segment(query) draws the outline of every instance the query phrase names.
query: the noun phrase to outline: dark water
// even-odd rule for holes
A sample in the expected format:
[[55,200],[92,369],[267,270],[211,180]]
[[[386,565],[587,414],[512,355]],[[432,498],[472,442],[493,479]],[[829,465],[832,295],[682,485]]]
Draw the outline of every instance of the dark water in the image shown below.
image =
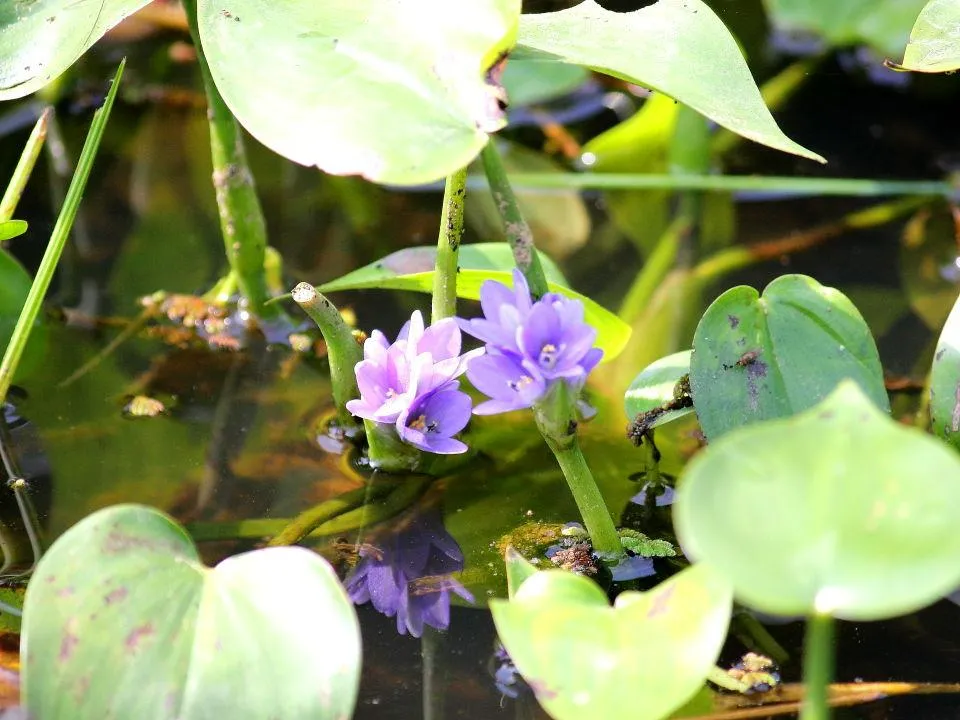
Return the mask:
[[[36,433],[19,451],[34,470],[33,491],[49,541],[100,506],[137,501],[165,509],[183,522],[213,524],[251,518],[290,518],[308,506],[363,484],[361,472],[317,441],[317,424],[329,407],[329,385],[323,360],[296,359],[287,349],[256,344],[241,353],[174,347],[154,338],[137,336],[65,388],[60,384],[115,337],[118,330],[101,319],[138,314],[137,298],[161,288],[174,292],[202,293],[224,272],[202,110],[189,104],[124,102],[117,108],[84,202],[79,237],[63,262],[50,306],[76,309],[65,321],[51,317],[50,345],[41,369],[21,383],[29,396],[18,405]],[[423,639],[397,634],[396,621],[360,606],[365,658],[356,718],[522,718],[543,716],[530,697],[508,698],[495,686],[491,668],[495,632],[482,601],[504,590],[494,541],[526,521],[567,522],[577,516],[562,479],[526,418],[477,422],[484,454],[472,468],[429,489],[419,503],[439,511],[465,556],[464,582],[478,606],[455,605],[448,633],[426,632]],[[829,157],[827,169],[746,144],[730,163],[728,172],[936,179],[960,149],[955,131],[956,92],[926,78],[906,88],[881,86],[836,60],[827,60],[778,118],[788,135]],[[271,241],[281,251],[289,281],[323,282],[401,247],[435,242],[440,197],[434,192],[396,192],[291,166],[250,141],[251,157],[267,215]],[[761,264],[723,278],[678,325],[686,328],[718,291],[743,281],[761,287],[782,272],[803,272],[849,293],[875,330],[885,366],[892,375],[920,380],[937,333],[911,303],[900,271],[902,222],[841,234],[812,251]],[[839,624],[837,680],[951,682],[960,675],[960,609],[946,601],[913,616],[867,625]],[[603,195],[587,192],[584,207],[591,226],[589,243],[568,253],[560,263],[577,288],[615,308],[644,260],[609,217]],[[592,390],[601,415],[587,431],[584,448],[611,506],[622,510],[639,488],[628,477],[643,467],[643,458],[623,437],[622,386],[607,376]],[[768,240],[834,221],[872,201],[813,198],[738,202],[736,240],[743,243]],[[358,327],[394,333],[413,308],[426,308],[424,296],[368,291],[333,298],[356,313]],[[11,247],[33,270],[55,215],[50,188],[57,184],[50,168],[39,168],[19,214],[31,223],[32,232]],[[960,700],[925,697],[893,700],[836,712],[838,718],[952,718],[960,716]],[[353,561],[337,549],[346,544],[376,541],[396,528],[387,526],[318,539],[315,547],[345,570]],[[142,392],[175,400],[168,415],[132,421],[121,413],[126,396]],[[676,473],[697,442],[686,424],[664,435],[665,469]],[[656,338],[624,367],[638,369],[649,359],[689,345],[687,330]],[[60,108],[67,145],[74,154],[90,113],[65,101]],[[783,675],[796,681],[802,627],[796,623],[769,628],[793,656]],[[210,562],[253,541],[204,543],[200,548]],[[8,172],[26,131],[6,135],[0,172]],[[615,120],[601,112],[574,132],[596,132]],[[926,305],[928,316],[947,315],[950,298]],[[182,70],[167,69],[163,80],[182,89]],[[916,396],[904,393],[893,405],[905,415]],[[542,141],[535,130],[516,131],[528,144]],[[733,661],[743,649],[732,641],[724,658]],[[940,257],[943,239],[923,251]],[[473,227],[466,240],[489,239]]]

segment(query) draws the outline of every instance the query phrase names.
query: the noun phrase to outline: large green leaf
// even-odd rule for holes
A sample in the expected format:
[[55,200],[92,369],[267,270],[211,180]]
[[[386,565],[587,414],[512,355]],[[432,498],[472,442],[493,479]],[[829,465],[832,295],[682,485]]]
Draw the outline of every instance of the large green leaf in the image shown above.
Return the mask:
[[158,718],[349,718],[354,706],[359,679],[360,635],[353,607],[332,569],[321,557],[301,548],[269,548],[229,558],[213,569],[204,567],[184,530],[158,511],[143,506],[121,505],[97,512],[65,533],[42,559],[28,588],[23,616],[23,701],[31,716],[49,719]]
[[956,0],[930,0],[922,9],[912,29],[901,68],[923,72],[948,72],[960,69],[960,2]]
[[832,47],[865,43],[880,53],[889,56],[899,53],[905,44],[911,27],[925,0],[897,0],[893,2],[878,2],[874,0],[765,0],[766,7],[773,23],[780,29],[793,32],[810,32],[818,34]]
[[557,569],[538,572],[524,580],[511,601],[493,600],[490,605],[498,633],[517,668],[535,692],[541,705],[555,720],[578,720],[585,718],[660,720],[692,698],[700,689],[721,648],[726,635],[732,599],[729,582],[704,565],[688,568],[647,593],[622,592],[611,609],[605,593],[590,579]]
[[0,3],[0,100],[22,97],[39,89],[60,75],[112,27],[147,4],[151,0],[8,0]]
[[959,299],[948,316],[938,341],[931,370],[930,391],[930,414],[934,432],[945,439],[955,447],[960,449],[960,301]]
[[582,65],[662,92],[691,107],[732,131],[768,146],[822,162],[823,158],[787,138],[776,124],[765,104],[734,38],[710,8],[699,0],[663,0],[631,13],[617,13],[605,10],[593,0],[586,0],[573,8],[557,12],[522,16],[517,40],[519,48],[567,62]]
[[960,584],[960,525],[956,521],[956,509],[960,504],[960,458],[943,444],[914,429],[900,425],[882,414],[852,381],[845,381],[824,402],[797,417],[745,427],[712,443],[692,460],[679,484],[673,511],[677,533],[685,552],[718,568],[733,584],[737,599],[766,612],[788,615],[826,613],[853,620],[875,620],[906,613],[931,603]]
[[818,403],[844,378],[854,379],[881,409],[889,409],[879,357],[871,332],[854,305],[839,291],[823,286],[805,275],[784,275],[767,286],[762,296],[752,287],[740,286],[730,289],[713,302],[702,317],[694,336],[690,378],[694,404],[704,432],[711,441],[742,424],[793,415]]
[[351,2],[270,2],[266,0],[198,0],[200,36],[217,88],[239,121],[261,142],[289,159],[336,174],[359,174],[378,182],[414,185],[443,177],[467,164],[487,142],[488,134],[502,127],[506,121],[485,73],[513,45],[521,0],[476,0],[466,3],[432,0],[399,3],[394,0],[355,0]]

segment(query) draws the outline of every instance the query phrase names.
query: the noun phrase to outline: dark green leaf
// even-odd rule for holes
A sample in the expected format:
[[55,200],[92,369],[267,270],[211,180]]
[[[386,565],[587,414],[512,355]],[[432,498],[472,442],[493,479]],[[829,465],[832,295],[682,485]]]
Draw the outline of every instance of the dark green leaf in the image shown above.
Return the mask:
[[565,571],[551,570],[535,573],[523,582],[512,601],[492,600],[491,608],[499,636],[523,677],[533,688],[541,705],[556,720],[579,720],[586,718],[660,720],[695,696],[716,659],[725,638],[731,607],[731,588],[725,579],[705,565],[686,569],[647,593],[628,591],[619,595],[612,609],[604,592],[591,580]]
[[22,692],[24,704],[32,716],[49,719],[156,718],[335,718],[351,716],[359,681],[360,639],[354,608],[330,566],[320,556],[301,548],[270,548],[232,557],[213,569],[203,566],[186,532],[162,513],[142,506],[120,505],[93,514],[64,534],[42,559],[27,590],[23,622],[25,657]]
[[511,107],[516,107],[542,103],[572,92],[582,85],[589,77],[589,72],[582,67],[536,58],[531,59],[511,58],[506,66],[502,80]]
[[[9,342],[32,284],[32,278],[17,260],[0,248],[0,355]],[[17,377],[22,377],[32,372],[43,359],[47,346],[47,326],[39,319],[35,324],[29,340],[17,369]]]
[[694,403],[703,431],[711,441],[743,424],[793,415],[816,404],[830,393],[841,379],[853,378],[881,409],[889,409],[879,357],[870,330],[855,307],[843,294],[804,275],[785,275],[770,283],[761,298],[755,289],[745,286],[733,287],[713,302],[704,314],[694,336],[690,378]]
[[348,3],[311,2],[266,4],[260,0],[233,0],[227,9],[219,0],[198,0],[200,36],[217,88],[239,121],[260,141],[288,159],[336,174],[360,174],[379,183],[416,184],[437,180],[466,165],[484,147],[489,134],[506,123],[486,74],[501,54],[512,47],[520,11],[520,0],[482,0],[466,3],[431,0],[415,3],[398,3],[393,0],[358,0]]
[[593,0],[586,0],[572,8],[557,12],[522,16],[517,39],[520,48],[569,63],[582,65],[660,91],[691,107],[732,131],[771,147],[823,162],[823,158],[792,141],[782,133],[767,109],[734,38],[710,8],[699,0],[663,0],[631,13],[617,13],[606,10]]
[[940,442],[884,416],[853,381],[845,381],[824,402],[796,417],[744,427],[712,443],[692,460],[679,484],[673,514],[678,537],[687,555],[711,564],[732,581],[737,599],[765,612],[787,615],[825,613],[852,620],[875,620],[908,613],[934,601],[960,584],[960,525],[956,521],[956,509],[960,504],[960,458]]

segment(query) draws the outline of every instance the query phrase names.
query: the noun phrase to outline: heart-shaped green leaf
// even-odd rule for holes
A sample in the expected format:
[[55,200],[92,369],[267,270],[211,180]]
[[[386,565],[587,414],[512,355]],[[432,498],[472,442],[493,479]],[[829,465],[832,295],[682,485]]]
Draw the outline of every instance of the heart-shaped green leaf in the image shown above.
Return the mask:
[[937,440],[887,418],[853,381],[844,381],[824,402],[796,417],[745,427],[712,443],[691,461],[679,484],[673,513],[678,537],[687,555],[708,562],[732,581],[737,598],[762,611],[787,615],[821,613],[854,620],[876,620],[910,612],[928,604],[960,585],[960,525],[956,521],[956,509],[960,504],[960,457]]
[[960,299],[953,307],[945,323],[938,341],[931,370],[930,391],[930,411],[932,426],[935,433],[960,450]]
[[823,158],[791,140],[780,130],[764,103],[735,39],[712,10],[700,0],[662,0],[634,12],[616,13],[603,8],[593,0],[586,0],[572,8],[557,12],[522,16],[517,39],[519,49],[587,67],[660,91],[693,108],[723,126],[745,137],[780,150],[823,162]]
[[498,103],[497,90],[485,74],[513,44],[520,10],[520,0],[475,0],[469,3],[429,0],[413,3],[390,0],[355,0],[351,2],[266,3],[261,0],[198,0],[200,37],[218,90],[239,121],[262,143],[291,160],[336,174],[360,174],[379,183],[416,184],[436,180],[464,166],[479,153],[491,133],[506,124]]
[[23,616],[23,701],[31,716],[48,719],[157,718],[342,718],[351,716],[358,687],[360,655],[359,628],[352,605],[330,566],[320,556],[300,548],[269,548],[229,558],[211,570],[202,564],[186,532],[161,512],[142,506],[122,505],[96,512],[61,536],[40,563],[28,587]]
[[[689,375],[691,351],[687,350],[675,353],[655,361],[638,374],[627,390],[624,397],[627,417],[632,420],[639,415],[659,409],[676,400],[675,393],[677,384],[685,375]],[[693,405],[666,410],[648,424],[651,429],[688,415],[694,411]]]
[[913,27],[904,55],[903,63],[899,67],[903,69],[924,72],[950,72],[960,68],[960,3],[955,0],[930,0],[920,12]]
[[9,220],[0,222],[0,242],[8,240],[19,236],[25,233],[28,227],[27,222],[22,220]]
[[151,0],[10,0],[0,3],[0,101],[25,96],[43,87],[61,74],[112,27],[147,4]]
[[752,287],[737,286],[724,293],[707,308],[695,332],[690,377],[693,400],[703,431],[711,441],[732,429],[751,422],[788,416],[809,408],[824,398],[844,378],[854,379],[880,409],[889,409],[879,356],[869,328],[851,302],[839,291],[823,286],[805,275],[784,275],[768,285],[761,297]]
[[688,568],[646,593],[628,591],[620,595],[612,609],[604,593],[592,580],[560,570],[537,572],[524,581],[511,601],[493,600],[490,605],[499,636],[524,679],[531,685],[544,709],[556,720],[578,720],[585,718],[660,720],[689,700],[700,689],[722,646],[728,626],[732,595],[729,583],[709,568],[702,565]]

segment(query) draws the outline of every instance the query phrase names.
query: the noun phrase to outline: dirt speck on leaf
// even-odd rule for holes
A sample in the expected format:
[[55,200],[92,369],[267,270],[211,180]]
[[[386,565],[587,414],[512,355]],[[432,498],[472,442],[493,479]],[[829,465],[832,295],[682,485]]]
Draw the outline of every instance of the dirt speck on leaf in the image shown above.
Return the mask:
[[142,641],[156,633],[152,623],[149,622],[133,629],[128,635],[125,641],[125,645],[128,651],[132,653],[137,651]]
[[740,319],[736,316],[731,314],[726,317],[731,328],[732,329],[736,329],[740,323]]
[[70,632],[65,630],[65,633],[61,641],[60,649],[58,657],[58,660],[63,663],[68,662],[72,656],[73,652],[77,645],[79,640],[77,636]]
[[665,613],[669,608],[670,600],[677,586],[673,585],[668,588],[658,593],[654,598],[650,608],[647,613],[647,618],[652,618],[657,617]]
[[105,596],[104,601],[107,605],[113,604],[122,601],[128,594],[128,589],[125,587],[117,587]]

